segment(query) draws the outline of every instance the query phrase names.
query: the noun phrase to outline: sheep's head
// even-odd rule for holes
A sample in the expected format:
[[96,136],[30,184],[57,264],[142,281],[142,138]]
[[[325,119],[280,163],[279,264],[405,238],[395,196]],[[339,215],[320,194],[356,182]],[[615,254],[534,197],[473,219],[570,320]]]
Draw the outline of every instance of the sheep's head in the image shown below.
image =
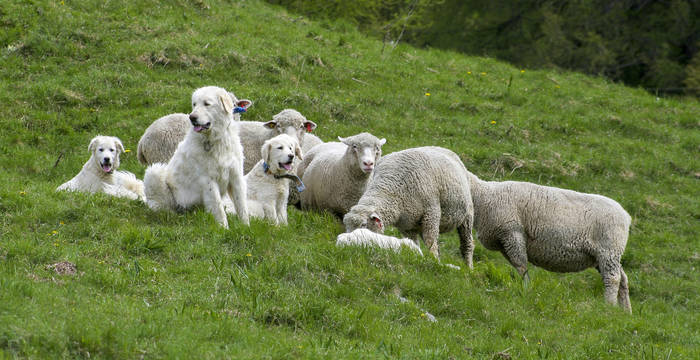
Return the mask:
[[272,117],[274,119],[263,124],[263,126],[273,130],[275,135],[282,134],[286,134],[296,138],[300,144],[303,144],[303,136],[305,132],[312,132],[317,126],[314,122],[306,119],[302,114],[295,110],[291,109],[286,109]]
[[382,234],[384,230],[384,224],[380,217],[376,212],[374,208],[359,204],[352,207],[350,211],[344,216],[343,221],[346,228],[346,232],[351,232],[359,228],[365,228],[371,231]]
[[338,137],[339,141],[348,146],[348,150],[354,155],[359,169],[366,174],[370,174],[374,169],[375,165],[381,156],[381,148],[386,142],[386,138],[379,139],[373,135],[368,133],[361,133],[356,135],[345,138]]

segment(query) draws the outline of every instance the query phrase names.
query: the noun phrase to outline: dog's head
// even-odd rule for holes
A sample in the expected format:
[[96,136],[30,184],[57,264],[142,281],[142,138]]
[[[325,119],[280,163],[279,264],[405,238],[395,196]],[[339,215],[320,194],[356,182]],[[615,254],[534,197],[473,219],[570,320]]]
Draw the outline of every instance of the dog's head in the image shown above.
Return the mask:
[[263,126],[273,130],[277,134],[286,134],[296,138],[300,144],[303,144],[303,136],[304,132],[311,132],[318,126],[312,121],[308,120],[299,112],[293,109],[286,109],[272,117],[274,119],[263,124]]
[[[192,95],[192,111],[189,116],[194,131],[200,133],[206,133],[214,129],[225,129],[233,118],[234,109],[239,108],[245,109],[253,103],[249,100],[239,100],[231,93],[222,88],[213,86],[208,86],[197,89]],[[239,115],[234,118],[239,119]]]
[[338,137],[339,141],[348,146],[348,150],[354,155],[358,166],[365,174],[370,174],[374,169],[375,165],[381,156],[381,148],[386,142],[386,138],[379,139],[371,134],[367,133],[361,133],[356,135],[345,138]]
[[117,137],[107,136],[102,136],[98,135],[92,139],[87,149],[92,153],[92,158],[105,173],[111,173],[119,167],[119,156],[124,150],[123,144]]
[[286,134],[282,134],[266,141],[261,148],[261,153],[263,161],[268,164],[269,170],[271,173],[276,175],[293,172],[295,158],[302,159],[302,151],[296,139]]

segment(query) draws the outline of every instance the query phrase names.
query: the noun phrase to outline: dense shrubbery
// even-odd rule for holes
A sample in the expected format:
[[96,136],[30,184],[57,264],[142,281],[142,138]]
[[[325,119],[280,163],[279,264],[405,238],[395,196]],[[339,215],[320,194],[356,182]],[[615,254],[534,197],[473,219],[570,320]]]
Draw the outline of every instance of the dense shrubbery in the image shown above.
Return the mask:
[[344,18],[355,22],[366,31],[382,37],[387,41],[406,41],[415,45],[452,49],[471,54],[493,56],[527,67],[540,67],[555,66],[603,76],[635,86],[641,86],[655,92],[670,93],[685,92],[696,95],[700,93],[700,61],[698,51],[700,44],[700,1],[685,0],[655,1],[650,0],[590,1],[572,1],[550,0],[539,1],[481,0],[392,0],[372,1],[312,0],[268,0],[304,14],[316,17]]

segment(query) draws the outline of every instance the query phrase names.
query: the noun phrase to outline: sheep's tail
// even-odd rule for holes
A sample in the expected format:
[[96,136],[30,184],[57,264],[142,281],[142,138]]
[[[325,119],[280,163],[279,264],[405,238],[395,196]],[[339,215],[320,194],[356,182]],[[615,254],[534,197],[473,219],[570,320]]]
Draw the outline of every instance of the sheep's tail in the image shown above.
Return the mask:
[[147,168],[144,177],[144,187],[147,205],[154,210],[177,210],[177,205],[172,190],[166,181],[167,177],[167,164],[161,163],[155,163]]

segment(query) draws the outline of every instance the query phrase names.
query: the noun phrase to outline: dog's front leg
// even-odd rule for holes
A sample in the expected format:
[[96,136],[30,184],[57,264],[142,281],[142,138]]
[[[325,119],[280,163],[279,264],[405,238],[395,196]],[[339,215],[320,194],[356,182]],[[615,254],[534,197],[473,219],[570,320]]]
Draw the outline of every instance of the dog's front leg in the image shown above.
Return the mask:
[[277,197],[275,206],[276,210],[277,223],[283,225],[287,225],[288,221],[287,218],[287,193]]
[[206,186],[204,190],[203,195],[204,204],[207,210],[214,216],[215,220],[225,228],[228,229],[228,223],[226,214],[223,203],[221,197],[219,187],[217,183],[211,180]]
[[249,225],[249,218],[247,204],[247,188],[244,176],[243,175],[243,168],[241,162],[234,164],[230,170],[229,177],[229,182],[228,189],[229,195],[233,201],[235,206],[237,215],[243,224]]

